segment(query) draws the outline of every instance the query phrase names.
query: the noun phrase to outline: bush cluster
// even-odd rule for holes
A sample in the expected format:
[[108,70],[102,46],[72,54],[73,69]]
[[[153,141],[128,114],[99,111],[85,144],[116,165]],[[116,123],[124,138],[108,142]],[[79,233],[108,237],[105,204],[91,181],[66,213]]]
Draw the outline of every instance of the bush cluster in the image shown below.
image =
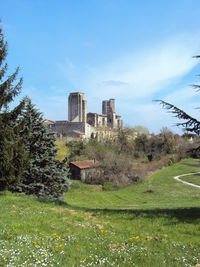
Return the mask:
[[169,129],[163,128],[159,134],[146,134],[142,133],[140,134],[136,133],[135,129],[126,128],[118,132],[116,138],[99,142],[93,139],[86,143],[82,141],[72,141],[65,144],[70,152],[70,160],[91,159],[95,159],[100,163],[99,166],[98,171],[92,173],[85,182],[92,183],[102,184],[107,183],[113,183],[118,186],[140,181],[144,179],[152,172],[164,166],[171,165],[183,158],[188,156],[188,152],[191,146],[194,146],[195,139],[192,144],[187,136],[181,136],[177,134],[173,134]]

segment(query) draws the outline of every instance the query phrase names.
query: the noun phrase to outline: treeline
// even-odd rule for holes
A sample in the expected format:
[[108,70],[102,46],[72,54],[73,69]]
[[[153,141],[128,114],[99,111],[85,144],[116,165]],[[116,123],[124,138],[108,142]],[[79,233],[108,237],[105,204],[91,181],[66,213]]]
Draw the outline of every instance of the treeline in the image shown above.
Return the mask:
[[44,199],[56,200],[63,201],[62,196],[68,189],[68,171],[65,166],[65,160],[61,162],[55,159],[57,150],[55,144],[55,136],[43,123],[43,119],[41,114],[34,106],[29,98],[24,98],[14,109],[10,110],[10,104],[20,92],[22,88],[22,78],[18,78],[19,68],[11,75],[7,75],[7,70],[8,66],[6,62],[7,50],[7,42],[5,41],[1,26],[0,27],[0,191],[9,190],[15,192],[23,192],[27,194],[32,194]]
[[92,138],[89,142],[77,141],[71,141],[66,143],[70,156],[70,160],[96,159],[99,164],[98,168],[102,170],[92,174],[92,177],[87,178],[86,182],[91,183],[98,183],[102,184],[111,182],[118,186],[124,185],[140,181],[146,178],[151,172],[179,161],[183,158],[191,155],[192,147],[199,142],[199,137],[193,137],[192,142],[190,136],[186,135],[182,136],[173,133],[166,128],[163,128],[159,134],[149,134],[148,131],[145,133],[138,133],[134,130],[136,129],[126,128],[121,130],[115,138],[106,140],[102,143]]

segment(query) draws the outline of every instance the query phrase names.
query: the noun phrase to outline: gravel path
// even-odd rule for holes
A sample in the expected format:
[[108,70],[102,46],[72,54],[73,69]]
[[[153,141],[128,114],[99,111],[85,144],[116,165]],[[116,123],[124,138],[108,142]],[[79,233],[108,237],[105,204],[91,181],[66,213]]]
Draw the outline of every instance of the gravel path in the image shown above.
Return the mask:
[[198,188],[200,189],[200,185],[196,185],[192,183],[187,182],[180,179],[180,177],[189,176],[190,175],[199,174],[200,172],[195,172],[197,173],[191,173],[179,175],[174,177],[174,179],[178,181],[183,183],[184,184],[189,185],[193,187]]

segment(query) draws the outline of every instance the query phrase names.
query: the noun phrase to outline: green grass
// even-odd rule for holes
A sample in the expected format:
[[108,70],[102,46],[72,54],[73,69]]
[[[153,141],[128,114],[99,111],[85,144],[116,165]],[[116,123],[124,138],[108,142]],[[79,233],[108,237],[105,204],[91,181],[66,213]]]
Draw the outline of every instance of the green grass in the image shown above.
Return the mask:
[[186,173],[200,171],[200,161],[187,159],[178,164],[172,166],[158,171],[148,178],[146,182],[131,186],[115,191],[97,191],[93,189],[93,186],[89,186],[76,181],[74,182],[70,191],[66,196],[67,202],[74,207],[80,207],[96,209],[96,208],[107,209],[149,209],[147,210],[158,208],[164,209],[169,208],[194,207],[200,207],[200,190],[181,183],[173,179],[173,176]]
[[181,177],[181,180],[188,182],[193,184],[198,185],[200,186],[200,174],[196,174],[194,175],[190,175],[183,177]]
[[146,182],[114,191],[102,191],[102,187],[86,185],[76,181],[72,181],[71,191],[65,195],[68,205],[59,206],[53,203],[42,203],[35,198],[17,194],[12,194],[7,192],[0,195],[0,266],[105,266],[127,266],[150,267],[193,266],[200,262],[200,190],[175,181],[173,176],[185,173],[200,171],[200,161],[188,159],[169,167],[161,170],[152,175]]

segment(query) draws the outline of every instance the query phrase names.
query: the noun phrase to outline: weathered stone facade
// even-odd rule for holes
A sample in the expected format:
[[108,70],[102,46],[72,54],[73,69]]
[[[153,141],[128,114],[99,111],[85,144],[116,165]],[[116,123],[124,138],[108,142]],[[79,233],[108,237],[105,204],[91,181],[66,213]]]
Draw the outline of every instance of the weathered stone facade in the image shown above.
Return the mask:
[[105,115],[100,115],[96,113],[91,113],[91,112],[87,114],[87,123],[88,123],[94,127],[107,127],[107,116]]
[[84,100],[84,95],[83,93],[75,92],[70,94],[68,98],[68,120],[72,122],[87,122],[87,102],[88,101]]
[[115,99],[111,99],[109,100],[104,100],[102,103],[102,113],[101,115],[96,113],[88,113],[87,116],[87,122],[93,126],[96,127],[106,127],[112,129],[121,129],[123,125],[122,124],[121,116],[115,114]]
[[79,92],[74,92],[69,94],[68,101],[68,121],[44,121],[45,125],[46,124],[61,137],[65,137],[70,140],[71,139],[88,139],[92,138],[103,139],[112,137],[117,134],[118,130],[122,128],[122,121],[120,116],[116,115],[115,110],[115,99],[105,100],[102,103],[102,114],[92,113],[87,113],[87,102],[84,98],[84,94]]
[[106,115],[110,113],[114,113],[115,111],[115,99],[109,99],[111,100],[106,100],[102,101],[102,114],[106,114]]

